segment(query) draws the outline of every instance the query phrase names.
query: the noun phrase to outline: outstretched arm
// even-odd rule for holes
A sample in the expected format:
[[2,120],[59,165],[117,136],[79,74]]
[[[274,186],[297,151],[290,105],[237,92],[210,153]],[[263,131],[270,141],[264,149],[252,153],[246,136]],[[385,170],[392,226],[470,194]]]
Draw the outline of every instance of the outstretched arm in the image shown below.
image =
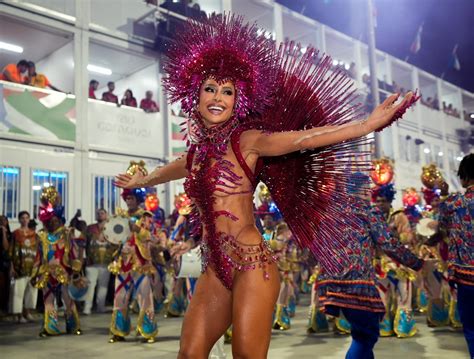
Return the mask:
[[283,132],[278,132],[270,134],[255,130],[245,132],[242,136],[241,142],[245,143],[252,152],[256,152],[260,156],[278,156],[297,151],[318,148],[342,142],[348,140],[364,136],[380,128],[384,127],[391,122],[397,111],[403,108],[412,98],[413,94],[409,92],[398,105],[393,105],[400,95],[394,94],[387,98],[383,103],[376,107],[367,120],[355,122],[337,126],[328,126],[299,131]]
[[150,187],[159,184],[165,183],[186,177],[188,173],[186,166],[186,156],[184,155],[176,160],[162,167],[158,167],[145,177],[139,170],[134,176],[127,174],[119,174],[116,178],[115,184],[119,187],[124,188],[131,188]]

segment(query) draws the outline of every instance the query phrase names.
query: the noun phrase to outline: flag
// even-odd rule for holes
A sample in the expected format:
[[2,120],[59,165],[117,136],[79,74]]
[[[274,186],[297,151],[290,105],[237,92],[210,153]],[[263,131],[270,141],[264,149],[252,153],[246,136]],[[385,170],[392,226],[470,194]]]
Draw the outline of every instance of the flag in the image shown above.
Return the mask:
[[410,48],[410,51],[415,54],[417,54],[421,48],[421,37],[423,29],[423,24],[421,24],[418,29],[417,33],[413,42]]
[[458,44],[456,44],[453,49],[450,60],[449,65],[449,67],[457,71],[460,71],[461,69],[460,61],[459,60],[457,54]]

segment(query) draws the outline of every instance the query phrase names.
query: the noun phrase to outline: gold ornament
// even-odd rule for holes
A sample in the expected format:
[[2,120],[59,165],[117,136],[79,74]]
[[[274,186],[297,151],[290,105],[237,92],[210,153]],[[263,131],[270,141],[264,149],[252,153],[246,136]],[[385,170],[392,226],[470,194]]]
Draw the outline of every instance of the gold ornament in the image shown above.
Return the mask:
[[43,188],[41,195],[41,202],[45,204],[49,203],[54,206],[55,204],[56,206],[59,196],[57,189],[53,186],[51,186]]
[[440,186],[444,181],[443,177],[441,173],[435,164],[431,164],[422,167],[421,182],[422,180],[423,185],[430,189],[433,189],[436,185]]
[[145,167],[145,163],[142,159],[138,162],[134,161],[130,161],[130,164],[126,172],[128,174],[132,176],[136,174],[138,170],[140,172],[141,172],[143,176],[147,176],[148,174],[148,172]]
[[271,201],[271,194],[268,188],[265,184],[261,184],[260,187],[259,198],[262,203],[265,203]]

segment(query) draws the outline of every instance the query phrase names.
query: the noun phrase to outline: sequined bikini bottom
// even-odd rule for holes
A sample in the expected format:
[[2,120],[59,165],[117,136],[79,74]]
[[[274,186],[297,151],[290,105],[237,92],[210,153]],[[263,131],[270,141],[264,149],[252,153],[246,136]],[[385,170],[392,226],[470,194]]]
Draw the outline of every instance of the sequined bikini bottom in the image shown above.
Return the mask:
[[269,280],[268,265],[275,262],[277,259],[267,242],[263,240],[258,244],[245,244],[238,241],[232,236],[221,232],[216,239],[205,238],[201,245],[202,259],[202,272],[204,273],[209,265],[215,272],[218,278],[227,289],[232,290],[233,278],[234,271],[246,271],[258,269],[262,269],[265,280]]

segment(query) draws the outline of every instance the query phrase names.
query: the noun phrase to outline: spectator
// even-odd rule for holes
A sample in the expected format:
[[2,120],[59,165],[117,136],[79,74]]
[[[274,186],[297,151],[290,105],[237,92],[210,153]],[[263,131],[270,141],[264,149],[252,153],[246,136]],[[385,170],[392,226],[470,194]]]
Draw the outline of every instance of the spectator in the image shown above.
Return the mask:
[[367,74],[363,74],[362,79],[363,83],[366,83],[364,84],[370,85],[370,76]]
[[28,61],[24,60],[20,60],[16,65],[12,63],[5,66],[0,76],[0,80],[23,84],[27,83]]
[[107,86],[109,91],[103,93],[102,96],[102,100],[106,102],[109,102],[118,104],[118,97],[114,94],[113,93],[115,86],[114,82],[110,81],[112,82],[108,82]]
[[8,220],[6,216],[0,215],[0,280],[0,311],[6,313],[8,308],[8,303],[10,288],[9,278],[10,264],[9,256],[8,254],[12,236],[10,229]]
[[133,107],[137,107],[137,102],[133,95],[132,91],[129,89],[128,88],[125,92],[123,97],[121,101],[121,104],[127,106]]
[[95,91],[98,89],[99,83],[97,80],[92,79],[89,83],[89,98],[96,99]]
[[159,112],[159,107],[156,102],[152,99],[153,95],[153,91],[146,91],[146,98],[141,100],[140,104],[140,108],[144,110],[145,112],[150,113]]
[[38,223],[37,225],[37,222],[34,220],[36,219],[31,219],[28,224],[28,228],[31,230],[32,230],[36,231]]
[[36,257],[38,253],[38,237],[35,230],[29,228],[30,217],[29,213],[25,211],[21,211],[18,216],[21,227],[13,232],[10,254],[11,265],[10,270],[10,277],[15,279],[11,288],[12,292],[10,305],[11,313],[17,316],[18,322],[23,323],[34,320],[29,310],[34,310],[36,306],[38,290],[30,282],[30,278],[32,274]]
[[355,62],[351,62],[349,69],[348,68],[348,73],[351,78],[356,79],[357,75],[356,66]]
[[62,92],[63,92],[51,84],[48,79],[44,74],[39,74],[36,72],[35,63],[29,60],[28,65],[28,73],[29,83],[30,85],[35,87],[44,88],[48,87],[55,91]]

